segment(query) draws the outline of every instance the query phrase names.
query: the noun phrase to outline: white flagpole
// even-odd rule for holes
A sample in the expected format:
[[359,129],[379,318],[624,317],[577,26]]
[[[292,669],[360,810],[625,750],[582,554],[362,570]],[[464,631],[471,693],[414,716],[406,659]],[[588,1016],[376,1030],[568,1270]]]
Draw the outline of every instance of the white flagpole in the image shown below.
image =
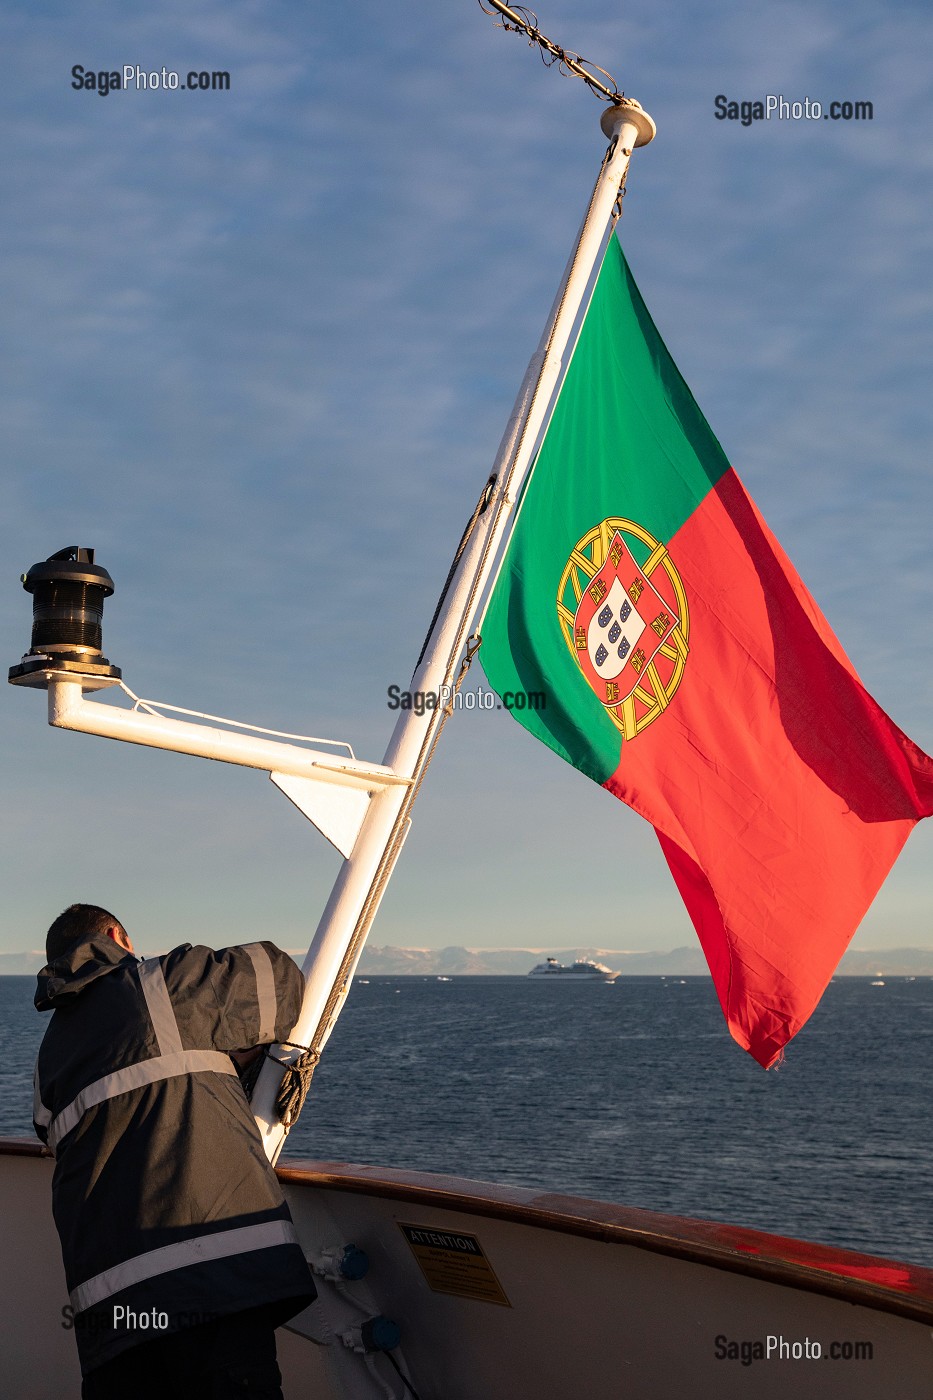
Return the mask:
[[[655,135],[655,124],[636,102],[625,99],[603,110],[601,127],[610,140],[585,217],[537,349],[530,362],[495,460],[493,487],[454,571],[411,683],[411,690],[437,695],[452,685],[485,589],[490,580],[563,367],[563,361],[634,146],[645,145]],[[290,1043],[320,1051],[338,1017],[364,942],[409,825],[408,814],[443,718],[440,708],[418,715],[413,711],[403,711],[391,738],[383,763],[408,782],[374,791],[353,849],[339,874],[303,964],[306,987],[300,1017],[290,1035]],[[252,1105],[269,1159],[275,1162],[286,1134],[273,1109],[283,1071],[267,1059],[256,1085]],[[280,1058],[295,1059],[300,1052],[292,1050]]]

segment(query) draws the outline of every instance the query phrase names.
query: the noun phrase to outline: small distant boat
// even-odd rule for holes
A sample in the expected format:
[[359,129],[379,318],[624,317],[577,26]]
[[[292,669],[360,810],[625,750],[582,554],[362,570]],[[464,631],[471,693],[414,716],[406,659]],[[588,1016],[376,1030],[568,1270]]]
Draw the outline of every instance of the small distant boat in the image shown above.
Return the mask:
[[878,986],[882,987],[885,986],[885,982],[882,980],[875,980],[870,984],[873,986]]
[[587,959],[577,959],[570,965],[563,965],[550,956],[546,961],[537,965],[527,974],[531,977],[546,978],[551,979],[560,977],[568,981],[594,980],[604,982],[612,982],[620,975],[606,966]]

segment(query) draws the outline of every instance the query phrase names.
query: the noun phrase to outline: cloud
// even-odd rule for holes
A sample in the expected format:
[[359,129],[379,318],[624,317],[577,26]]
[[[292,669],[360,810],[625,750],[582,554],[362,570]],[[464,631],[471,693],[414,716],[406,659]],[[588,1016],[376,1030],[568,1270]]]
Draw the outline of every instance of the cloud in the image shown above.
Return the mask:
[[[391,728],[384,686],[407,679],[458,537],[487,472],[602,157],[598,104],[577,84],[544,69],[516,36],[498,33],[476,7],[336,6],[318,14],[281,4],[172,3],[142,12],[110,2],[48,5],[4,15],[7,218],[0,261],[6,332],[0,410],[6,439],[0,627],[9,663],[26,648],[29,609],[16,575],[64,543],[95,544],[118,585],[105,617],[106,647],[137,691],[286,728],[333,729],[378,758]],[[878,696],[922,743],[933,743],[927,664],[933,474],[927,472],[931,233],[926,213],[929,15],[912,5],[774,4],[764,10],[665,3],[634,19],[587,0],[541,14],[545,30],[606,66],[658,119],[658,141],[634,157],[622,228],[625,246],[660,329],[715,429]],[[236,774],[45,731],[38,697],[9,689],[2,698],[9,945],[16,947],[53,866],[56,899],[87,874],[170,924],[172,908],[193,908],[243,937],[265,895],[299,943],[313,925],[332,868],[294,812]],[[538,891],[554,927],[581,911],[567,893],[589,821],[613,818],[645,873],[635,900],[647,937],[684,942],[683,915],[648,832],[511,726],[456,723],[421,798],[415,833],[380,917],[380,938],[420,944],[450,938],[431,910],[453,907],[467,870],[484,870],[483,919],[507,910],[510,942],[541,917]],[[738,125],[714,120],[715,92],[750,98],[774,90],[798,97],[872,99],[874,122]],[[69,87],[71,64],[229,69],[230,93],[83,93]],[[930,899],[912,873],[928,848],[922,831],[906,861],[897,919],[907,940],[929,927]],[[70,798],[44,823],[49,792]],[[68,845],[77,810],[86,841]],[[507,853],[519,830],[521,862]]]

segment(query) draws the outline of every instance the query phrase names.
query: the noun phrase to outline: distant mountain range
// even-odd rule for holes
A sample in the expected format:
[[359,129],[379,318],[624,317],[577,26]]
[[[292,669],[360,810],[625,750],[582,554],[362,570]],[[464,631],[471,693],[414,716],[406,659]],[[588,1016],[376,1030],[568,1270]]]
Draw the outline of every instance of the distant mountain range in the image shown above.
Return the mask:
[[[362,975],[422,976],[493,975],[523,975],[549,955],[566,964],[582,957],[601,962],[623,975],[658,976],[709,975],[700,946],[686,946],[666,952],[638,952],[592,948],[522,949],[471,949],[455,946],[439,949],[413,949],[385,946],[366,946],[358,969]],[[890,950],[850,950],[843,959],[837,975],[860,976],[933,976],[933,948],[903,948]],[[12,953],[0,953],[0,975],[34,975],[46,962],[41,951]],[[291,951],[299,959],[304,953]]]
[[[588,947],[547,949],[471,949],[456,947],[432,950],[368,946],[364,949],[359,970],[362,975],[526,975],[535,964],[550,956],[565,964],[580,958],[588,958],[602,963],[623,975],[651,976],[660,975],[681,976],[710,975],[700,945],[675,948],[667,952],[636,952]],[[933,976],[933,948],[904,948],[878,951],[851,950],[842,958],[838,975],[861,976]]]

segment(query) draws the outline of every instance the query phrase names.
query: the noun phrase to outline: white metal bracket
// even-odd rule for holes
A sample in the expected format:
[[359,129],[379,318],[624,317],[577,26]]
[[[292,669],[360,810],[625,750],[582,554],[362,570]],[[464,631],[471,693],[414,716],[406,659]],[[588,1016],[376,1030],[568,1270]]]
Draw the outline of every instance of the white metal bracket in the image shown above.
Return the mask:
[[266,771],[276,784],[345,858],[349,858],[367,814],[373,794],[390,787],[406,787],[411,781],[387,765],[370,763],[319,748],[260,737],[261,732],[244,732],[246,725],[226,730],[207,723],[194,723],[157,713],[150,702],[138,702],[146,707],[129,709],[84,698],[82,677],[51,671],[43,674],[48,687],[49,724],[57,727]]
[[281,772],[271,772],[270,776],[273,782],[343,856],[349,859],[371,800],[371,793],[357,788],[343,787]]

